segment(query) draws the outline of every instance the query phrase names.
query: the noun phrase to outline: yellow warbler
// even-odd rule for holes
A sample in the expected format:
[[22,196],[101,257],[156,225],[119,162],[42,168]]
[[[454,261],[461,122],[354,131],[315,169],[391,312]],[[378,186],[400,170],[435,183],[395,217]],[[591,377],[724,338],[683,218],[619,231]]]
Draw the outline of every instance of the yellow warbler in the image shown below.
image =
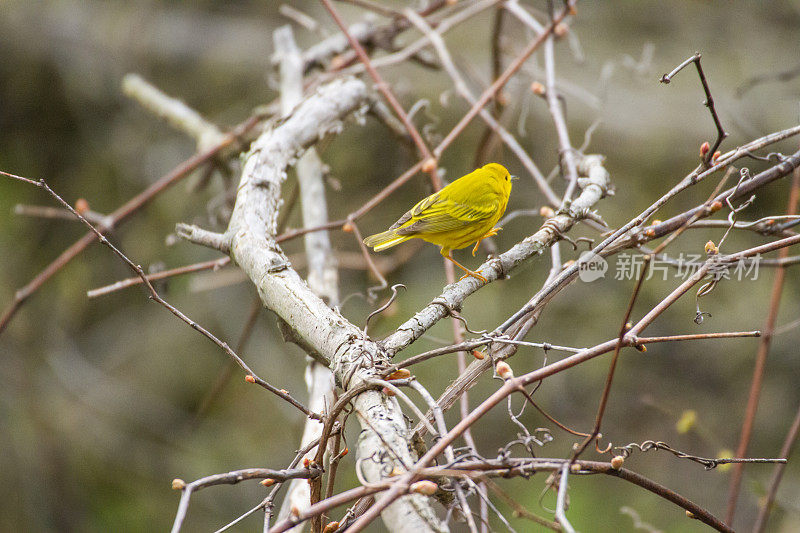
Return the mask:
[[416,204],[386,231],[367,237],[363,242],[378,252],[414,238],[419,238],[441,247],[441,254],[465,272],[461,279],[470,275],[486,283],[486,278],[458,263],[450,254],[451,250],[463,248],[474,242],[475,246],[472,251],[474,257],[481,240],[496,235],[501,228],[493,228],[505,211],[511,190],[511,180],[515,178],[500,164],[490,163],[462,177]]

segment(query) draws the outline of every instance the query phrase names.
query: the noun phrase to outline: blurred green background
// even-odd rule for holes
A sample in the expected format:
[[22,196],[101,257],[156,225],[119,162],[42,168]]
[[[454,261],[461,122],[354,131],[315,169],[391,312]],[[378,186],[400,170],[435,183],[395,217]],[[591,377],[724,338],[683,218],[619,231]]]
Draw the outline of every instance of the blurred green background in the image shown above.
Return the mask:
[[[256,465],[281,469],[293,457],[304,423],[293,408],[235,376],[201,417],[197,410],[228,362],[220,350],[133,288],[89,301],[84,292],[131,275],[106,248],[94,244],[33,296],[0,339],[0,531],[135,531],[168,529],[179,498],[169,482]],[[126,2],[12,0],[0,3],[0,169],[47,182],[69,202],[85,197],[94,210],[107,214],[195,152],[193,143],[121,95],[121,76],[134,71],[222,126],[232,126],[278,95],[270,61],[273,29],[291,22],[279,13],[280,1]],[[677,1],[581,2],[568,39],[557,45],[557,74],[566,98],[572,144],[581,145],[588,125],[601,118],[587,152],[604,154],[617,192],[596,206],[610,226],[623,225],[697,165],[699,145],[715,135],[695,71],[686,70],[665,87],[657,79],[699,50],[723,123],[731,134],[723,150],[800,122],[800,78],[766,82],[738,97],[737,90],[750,78],[798,68],[800,2]],[[604,426],[605,439],[617,445],[654,439],[703,457],[736,448],[757,345],[753,338],[649,346],[647,353],[623,351]],[[320,153],[331,169],[328,198],[332,220],[348,214],[415,162],[415,153],[372,118],[363,126],[351,124]],[[166,244],[176,222],[191,222],[220,230],[213,204],[228,184],[216,174],[207,188],[193,193],[181,182],[113,233],[114,240],[137,263],[171,268],[219,256],[209,250],[182,242]],[[0,178],[0,306],[85,231],[75,222],[13,215],[15,204],[54,205],[41,190]],[[571,480],[569,519],[579,531],[633,531],[630,510],[653,528],[664,531],[702,531],[678,508],[621,480],[598,476]],[[633,284],[610,277],[590,284],[576,283],[551,303],[527,339],[581,347],[607,340],[617,329]],[[230,269],[173,279],[159,288],[169,301],[227,342],[235,345],[253,302],[254,290]],[[685,297],[646,331],[650,335],[761,329],[774,273],[766,270],[756,280],[723,283],[700,304],[712,316],[696,326],[693,297]],[[799,327],[774,337],[749,456],[776,457],[800,400]],[[544,102],[530,94],[531,81],[544,81],[536,55],[505,89],[509,104],[502,118],[546,173],[557,163],[555,133]],[[466,110],[444,74],[412,64],[382,70],[407,109],[423,98],[431,103],[415,120],[434,137],[446,134]],[[657,452],[634,454],[625,465],[683,494],[722,517],[730,475]],[[584,431],[591,427],[608,363],[606,356],[548,379],[535,396],[560,421]],[[262,377],[304,399],[303,355],[282,341],[273,316],[265,310],[243,355]],[[384,336],[441,291],[445,278],[436,248],[428,245],[388,280],[410,288],[371,328],[373,335]],[[492,328],[523,304],[545,279],[550,260],[545,258],[470,297],[463,311],[473,328]],[[193,496],[185,531],[206,531],[218,528],[259,502],[265,490],[254,482],[208,489]],[[486,12],[446,35],[447,44],[477,92],[490,82],[491,12]],[[800,471],[796,461],[788,467],[770,523],[770,531],[800,530]],[[381,230],[428,190],[426,176],[418,176],[359,224],[364,233]],[[756,465],[746,468],[735,526],[750,529],[773,467]],[[476,119],[441,159],[449,181],[473,169],[483,125]],[[474,428],[481,452],[490,457],[518,431],[500,406]],[[508,210],[538,208],[544,201],[514,156],[503,149],[493,155],[520,176]],[[550,493],[539,502],[545,476],[503,483],[528,508],[545,517],[556,504]],[[763,189],[742,217],[752,219],[785,211],[788,178]],[[441,358],[418,366],[417,377],[437,396],[456,374],[454,358]],[[316,2],[293,2],[320,22],[317,32],[293,28],[303,49],[337,30]],[[800,283],[795,269],[788,270],[778,326],[800,317]],[[656,216],[663,220],[704,200],[717,182],[710,180],[675,199]],[[540,217],[521,217],[509,223],[495,241],[502,251],[539,227]],[[641,316],[678,283],[674,276],[648,281],[633,316]],[[705,240],[719,240],[722,230],[688,231],[671,250],[700,253]],[[531,35],[507,14],[504,36],[507,63]],[[400,357],[425,351],[452,337],[451,325],[444,321]],[[341,270],[341,295],[357,294],[373,282],[364,271]],[[543,353],[526,347],[509,362],[518,374],[542,365]],[[355,296],[344,303],[342,313],[359,326],[374,306]],[[575,439],[558,431],[539,456],[565,457]],[[734,234],[724,252],[765,242],[756,234]],[[469,394],[474,405],[499,385],[486,375]],[[336,250],[358,251],[352,234],[331,233]],[[352,455],[343,462],[337,487],[354,485]],[[697,425],[682,434],[675,425],[685,410],[696,411]],[[521,419],[531,429],[549,424],[529,409]],[[350,22],[363,17],[361,9],[336,4]],[[237,530],[260,529],[260,518],[250,517]],[[518,531],[534,531],[530,523],[511,519]],[[770,150],[795,151],[796,138]],[[301,240],[286,243],[289,254],[302,250]],[[745,160],[754,175],[765,163]],[[358,429],[352,420],[348,439],[354,443]],[[584,227],[572,235],[597,237]],[[563,244],[564,261],[576,255]],[[526,2],[541,13],[545,2]],[[288,226],[300,225],[297,209]],[[473,268],[479,260],[460,255]],[[400,43],[417,38],[409,31]]]

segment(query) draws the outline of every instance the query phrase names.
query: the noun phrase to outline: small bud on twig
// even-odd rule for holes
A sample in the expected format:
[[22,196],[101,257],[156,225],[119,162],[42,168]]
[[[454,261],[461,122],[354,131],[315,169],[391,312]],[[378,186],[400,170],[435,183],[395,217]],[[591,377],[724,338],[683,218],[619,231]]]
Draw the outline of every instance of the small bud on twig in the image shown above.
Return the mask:
[[245,381],[249,383],[255,383],[256,381],[254,376],[249,374],[244,377]]
[[549,206],[545,205],[540,208],[539,212],[540,216],[547,218],[549,218],[553,217],[555,213],[553,209]]
[[707,141],[703,143],[702,144],[700,148],[700,159],[704,161],[706,157],[710,150],[710,145]]
[[697,518],[695,514],[688,510],[686,510],[686,516],[691,519],[695,519]]
[[323,530],[323,533],[332,533],[338,529],[340,525],[338,521],[332,521],[327,524]]
[[335,55],[331,60],[330,66],[333,71],[338,70],[344,67],[346,63],[345,58],[341,55]]
[[646,345],[642,344],[638,344],[640,345],[635,345],[636,350],[643,353],[647,351]]
[[293,505],[291,508],[291,515],[294,517],[298,517],[300,514],[300,510],[297,506]]
[[663,222],[659,219],[655,219],[651,221],[651,226],[655,226],[660,224]]
[[654,229],[647,229],[645,232],[645,236],[649,238],[653,238],[657,235],[656,234]]
[[543,96],[544,95],[546,90],[544,85],[538,81],[534,81],[530,86],[530,90],[535,94],[539,96]]
[[508,105],[509,101],[509,99],[507,95],[504,91],[499,91],[501,92],[498,92],[495,98],[499,105],[503,106],[504,107]]
[[426,160],[423,164],[421,170],[428,173],[434,171],[437,165],[437,161],[436,159],[431,157]]
[[718,201],[714,201],[711,205],[710,208],[711,212],[715,212],[720,210],[723,206],[722,202]]
[[274,484],[275,484],[275,480],[270,478],[266,478],[259,483],[265,487],[268,487]]
[[715,164],[721,155],[721,151],[717,151],[713,154],[712,159],[712,163]]
[[625,460],[623,456],[620,455],[614,456],[611,461],[611,465],[613,469],[618,470],[621,468]]
[[349,452],[349,448],[346,447],[342,450],[341,455],[342,456],[346,456]]
[[483,351],[479,350],[472,350],[472,354],[475,359],[482,360],[485,358],[485,354]]
[[565,24],[562,22],[563,23],[558,23],[553,30],[553,34],[558,38],[561,38],[565,36],[569,31],[569,26]]
[[388,396],[392,397],[396,395],[394,391],[387,387],[383,387],[381,392],[387,396]]
[[709,255],[715,255],[719,253],[719,249],[718,248],[715,244],[714,242],[709,240],[705,245],[705,252]]
[[498,376],[505,380],[513,378],[514,376],[513,370],[511,368],[505,361],[499,361],[496,365],[495,370]]
[[407,369],[398,369],[385,378],[389,381],[393,380],[404,379],[411,377],[411,372]]
[[427,480],[423,480],[413,483],[410,487],[410,492],[430,496],[434,494],[438,488],[437,484],[431,481]]
[[354,230],[353,226],[350,222],[346,222],[342,227],[342,231],[346,232],[347,233],[352,233]]
[[89,204],[87,200],[83,198],[78,198],[75,203],[75,211],[82,215],[86,213],[89,209]]
[[179,478],[175,478],[172,482],[171,487],[173,490],[183,490],[186,486],[186,482],[183,480]]

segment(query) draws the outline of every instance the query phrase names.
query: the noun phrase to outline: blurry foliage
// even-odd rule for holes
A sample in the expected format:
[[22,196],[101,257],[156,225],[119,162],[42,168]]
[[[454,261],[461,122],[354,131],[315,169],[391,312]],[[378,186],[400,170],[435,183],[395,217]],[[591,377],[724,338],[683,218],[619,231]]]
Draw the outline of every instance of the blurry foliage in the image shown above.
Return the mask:
[[[290,407],[235,376],[204,419],[194,413],[227,361],[215,346],[147,300],[138,288],[87,301],[84,291],[131,275],[107,250],[95,245],[60,273],[27,303],[0,341],[0,412],[1,530],[163,531],[171,524],[179,496],[168,488],[173,476],[187,479],[248,466],[283,467],[292,456],[304,423]],[[118,85],[124,72],[137,72],[225,127],[243,120],[252,108],[276,98],[269,66],[272,30],[288,21],[277,13],[279,2],[99,2],[18,0],[3,3],[0,24],[0,169],[47,181],[70,202],[84,196],[95,210],[109,212],[190,155],[193,144],[122,97]],[[568,123],[576,146],[595,117],[603,118],[588,151],[605,154],[618,193],[597,206],[610,225],[618,225],[653,201],[697,163],[697,149],[714,131],[695,74],[687,70],[665,88],[657,77],[699,49],[724,124],[732,133],[724,148],[798,123],[800,80],[764,84],[737,100],[734,90],[752,76],[789,69],[797,63],[798,2],[742,3],[673,0],[668,2],[581,3],[573,28],[586,59],[576,62],[565,42],[557,48],[559,79],[578,88],[578,97],[568,97]],[[700,455],[715,456],[722,447],[735,448],[757,343],[755,339],[651,345],[646,354],[624,351],[603,432],[616,444],[653,438]],[[416,155],[372,119],[363,128],[352,124],[321,153],[343,189],[327,191],[332,219],[344,216],[411,165]],[[13,216],[15,203],[52,204],[37,189],[4,179],[0,183],[0,300],[4,306],[13,293],[84,231],[76,223]],[[176,221],[206,221],[206,202],[223,187],[217,175],[208,190],[187,197],[186,184],[178,184],[113,235],[134,261],[179,266],[216,256],[192,244],[164,245]],[[622,481],[599,477],[572,479],[570,519],[580,531],[632,530],[632,521],[618,509],[629,505],[646,522],[663,531],[702,530],[671,505]],[[578,346],[594,344],[617,327],[632,284],[608,279],[589,286],[576,284],[550,304],[529,339]],[[773,275],[767,271],[756,281],[722,284],[700,304],[714,316],[696,327],[693,297],[685,298],[647,330],[652,335],[761,328]],[[798,402],[797,328],[773,339],[751,455],[775,456]],[[254,295],[249,284],[197,291],[188,277],[168,281],[165,296],[225,341],[236,343]],[[604,357],[546,380],[536,398],[555,416],[576,428],[589,429],[607,368]],[[632,455],[627,464],[720,514],[727,491],[727,476],[657,452]],[[303,354],[281,341],[272,315],[263,311],[244,356],[264,378],[303,397]],[[523,144],[545,172],[557,162],[553,129],[543,103],[526,90],[535,75],[528,71],[510,83],[506,123],[514,132],[525,115]],[[449,82],[442,74],[414,66],[384,70],[407,108],[420,98],[430,99],[430,109],[416,118],[421,126],[437,116],[436,133],[446,133],[466,108],[454,95],[439,99]],[[389,280],[407,284],[392,316],[382,316],[371,329],[374,335],[386,334],[439,292],[445,279],[436,250],[427,245]],[[474,328],[491,327],[522,303],[546,276],[546,261],[539,261],[471,297],[463,311]],[[205,490],[193,499],[186,530],[217,528],[258,502],[264,491],[259,485],[243,485]],[[489,12],[446,36],[460,66],[469,65],[473,81],[484,85],[489,73]],[[483,126],[477,119],[441,160],[448,180],[470,171]],[[420,177],[359,223],[365,232],[385,226],[428,189]],[[789,464],[772,524],[797,525],[800,469]],[[771,467],[747,467],[738,523],[751,523]],[[475,435],[487,455],[516,430],[498,407],[498,415],[481,421]],[[415,371],[436,395],[455,374],[455,360],[445,358],[423,364]],[[787,185],[782,181],[761,192],[746,217],[784,211]],[[779,325],[798,318],[800,284],[793,269],[787,278]],[[541,219],[520,217],[500,233],[497,244],[504,249],[537,228]],[[676,199],[658,215],[663,219],[704,199],[714,185],[709,182]],[[538,193],[524,178],[514,190],[509,210],[541,206]],[[539,514],[540,481],[511,480],[520,501]],[[542,365],[542,352],[524,348],[510,363],[518,374]],[[655,304],[675,283],[649,281],[636,309]],[[373,282],[363,272],[342,271],[342,294],[347,295]],[[341,311],[359,325],[372,307],[354,297]],[[329,35],[336,30],[315,2],[292,4],[318,18]],[[563,456],[573,441],[559,433],[541,455]],[[509,53],[525,39],[524,29],[509,19],[506,42]],[[681,249],[699,252],[710,231],[683,236]],[[498,386],[486,376],[471,392],[473,403]],[[332,233],[336,249],[357,250],[352,234]],[[339,488],[355,482],[350,456],[340,471]],[[732,237],[728,249],[764,241],[748,233]],[[689,408],[697,415],[687,432],[675,426]],[[525,177],[514,157],[501,151],[495,157]],[[443,321],[430,335],[449,339],[451,326]],[[437,346],[424,338],[405,353],[412,354]],[[632,67],[652,43],[653,62]],[[302,47],[320,38],[296,28]],[[531,426],[546,425],[529,409],[522,419]],[[604,79],[600,72],[612,62],[614,74]],[[341,5],[344,14],[359,17],[359,10]],[[301,249],[299,241],[286,245],[289,252]],[[253,517],[243,527],[261,527]],[[574,234],[595,237],[583,227]],[[794,140],[775,149],[792,150]],[[751,162],[754,175],[764,163]],[[549,493],[543,505],[556,506]],[[564,245],[565,260],[575,255]]]

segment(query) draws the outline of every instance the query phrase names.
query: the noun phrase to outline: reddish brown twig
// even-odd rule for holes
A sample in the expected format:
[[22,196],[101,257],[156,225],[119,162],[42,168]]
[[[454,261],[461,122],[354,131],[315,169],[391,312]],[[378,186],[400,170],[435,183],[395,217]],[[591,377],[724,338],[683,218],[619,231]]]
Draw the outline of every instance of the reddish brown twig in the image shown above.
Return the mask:
[[[739,442],[736,454],[741,457],[746,455],[754,424],[759,401],[765,367],[779,308],[785,276],[785,267],[778,266],[775,271],[775,276],[771,292],[769,308],[758,349]],[[727,523],[733,524],[743,471],[744,465],[738,464],[734,466],[730,482],[726,516]],[[795,169],[789,196],[786,215],[794,215],[797,210],[798,196],[800,196],[800,170]],[[788,248],[779,250],[779,258],[786,258],[789,252]]]
[[96,228],[59,195],[49,187],[44,180],[37,181],[0,171],[3,175],[34,185],[48,192],[54,199],[86,225],[97,240],[106,246],[141,278],[149,293],[149,298],[161,305],[192,328],[199,332],[218,346],[237,364],[245,371],[252,381],[285,400],[309,417],[319,420],[323,419],[320,414],[312,412],[296,400],[285,390],[276,388],[261,378],[226,344],[161,297],[147,278],[141,266],[135,263],[113,244]]
[[524,63],[542,44],[553,31],[555,27],[569,15],[574,7],[574,0],[569,0],[563,10],[552,21],[547,27],[544,32],[531,42],[493,83],[490,87],[485,90],[467,113],[447,135],[433,151],[434,157],[439,158],[445,149],[462,133],[464,129],[486,105],[520,68]]
[[221,474],[217,474],[201,478],[188,484],[179,479],[173,480],[173,488],[179,488],[182,492],[181,499],[173,525],[172,531],[179,531],[187,513],[191,495],[195,492],[204,488],[221,484],[236,484],[242,481],[252,479],[270,479],[276,482],[282,482],[292,479],[314,479],[320,476],[322,472],[318,469],[300,468],[291,467],[284,470],[276,470],[261,468],[254,468],[238,470]]
[[[142,192],[108,215],[108,223],[99,227],[99,233],[105,233],[118,225],[146,205],[166,189],[184,178],[200,166],[209,162],[222,150],[236,141],[243,135],[255,127],[264,117],[260,115],[255,115],[229,132],[220,143],[203,152],[196,154],[179,165],[155,182]],[[0,318],[0,335],[4,331],[15,314],[28,298],[38,290],[41,286],[92,243],[98,240],[98,235],[90,231],[61,254],[25,286],[17,290],[11,303],[5,310]],[[2,172],[3,175],[14,177],[13,175]]]
[[[233,361],[228,361],[218,375],[215,381],[206,393],[198,406],[194,416],[194,422],[198,421],[205,416],[214,402],[220,395],[229,381],[236,366]],[[235,349],[237,353],[244,351],[253,331],[258,318],[263,306],[259,298],[255,297],[252,304]]]
[[704,105],[709,109],[717,131],[717,138],[713,146],[704,157],[704,165],[708,165],[721,143],[728,135],[722,126],[718,115],[716,111],[714,101],[707,81],[701,65],[701,54],[698,52],[676,67],[673,71],[668,74],[664,74],[660,80],[663,84],[669,84],[675,75],[691,63],[695,64],[706,98]]
[[[490,476],[507,476],[529,475],[537,471],[558,471],[569,463],[562,459],[532,458],[534,459],[513,459],[470,462],[461,462],[457,464],[420,469],[417,477],[424,479],[445,476],[465,476],[480,479]],[[707,510],[703,508],[672,490],[652,480],[625,468],[615,468],[610,462],[578,461],[571,471],[574,475],[604,474],[619,478],[643,488],[664,499],[673,503],[691,513],[692,517],[719,531],[728,532],[734,531]],[[405,476],[386,479],[380,482],[346,491],[320,502],[277,524],[270,529],[270,533],[281,533],[296,525],[355,499],[370,494],[374,494],[383,491],[405,493],[410,489],[402,485]]]
[[[644,273],[647,267],[644,267],[639,277],[632,293],[623,319],[620,327],[617,340],[612,358],[607,375],[605,384],[596,415],[594,426],[591,432],[574,452],[572,458],[573,461],[577,459],[594,439],[599,436],[602,421],[610,392],[620,351],[623,345],[623,339],[629,328],[629,321],[637,298],[645,277]],[[649,264],[651,256],[645,257],[645,265]]]
[[436,170],[436,160],[417,129],[413,124],[387,83],[383,79],[371,63],[370,59],[363,47],[349,32],[344,22],[330,0],[321,0],[323,4],[343,33],[360,60],[364,65],[367,72],[374,81],[376,87],[385,98],[408,132],[418,149],[428,168],[424,169],[429,173],[434,190],[439,190],[442,186]]
[[[761,504],[756,523],[753,529],[753,533],[761,533],[765,530],[766,524],[776,496],[778,487],[780,483],[787,464],[783,463],[775,466],[766,497]],[[794,420],[787,434],[780,452],[780,457],[788,460],[792,452],[793,448],[800,433],[800,407],[799,405]]]
[[[378,516],[381,511],[407,490],[411,483],[429,463],[435,459],[450,444],[502,400],[523,386],[531,384],[612,350],[618,350],[627,337],[627,333],[623,339],[615,338],[524,375],[507,379],[504,385],[485,400],[430,448],[407,473],[400,477],[397,481],[353,526],[363,528]],[[648,313],[628,331],[629,335],[637,335],[684,294],[703,279],[711,266],[711,262],[707,261],[700,269]],[[717,258],[721,261],[733,261],[800,243],[800,236],[794,236]],[[732,531],[726,526],[714,518],[714,523],[723,531]]]
[[[225,256],[214,260],[197,263],[146,275],[148,281],[156,281],[176,276],[207,270],[216,270],[224,266],[229,264],[231,260],[229,256]],[[127,278],[99,288],[87,291],[87,298],[93,298],[123,289],[132,286],[144,283],[140,276]]]

